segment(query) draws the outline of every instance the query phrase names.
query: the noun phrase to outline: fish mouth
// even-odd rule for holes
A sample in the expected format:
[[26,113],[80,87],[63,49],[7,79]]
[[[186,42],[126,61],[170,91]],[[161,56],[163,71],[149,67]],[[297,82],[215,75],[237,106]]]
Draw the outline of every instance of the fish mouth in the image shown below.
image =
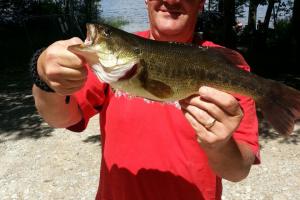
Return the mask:
[[90,23],[86,24],[87,33],[86,38],[84,42],[85,45],[92,45],[94,38],[95,40],[96,34],[96,28],[94,24],[88,24]]
[[86,35],[86,39],[85,39],[83,44],[78,44],[69,46],[68,49],[70,51],[73,53],[77,54],[81,52],[82,51],[87,47],[92,45],[95,39],[96,35],[96,28],[94,24],[86,24],[87,33]]
[[99,33],[101,26],[93,24],[87,24],[86,27],[87,29],[85,43],[68,46],[68,50],[76,55],[89,65],[96,74],[99,79],[107,83],[111,83],[115,82],[119,80],[124,80],[129,79],[136,74],[138,68],[137,61],[136,57],[129,57],[123,60],[121,56],[121,51],[115,50],[110,49],[107,45],[105,37],[101,37],[101,33]]
[[82,58],[83,58],[87,55],[86,54],[92,53],[90,54],[94,54],[96,53],[94,49],[92,47],[96,40],[97,34],[97,30],[94,24],[88,24],[90,23],[86,24],[86,28],[87,30],[86,34],[86,38],[84,41],[84,43],[80,44],[70,45],[67,49],[71,52]]

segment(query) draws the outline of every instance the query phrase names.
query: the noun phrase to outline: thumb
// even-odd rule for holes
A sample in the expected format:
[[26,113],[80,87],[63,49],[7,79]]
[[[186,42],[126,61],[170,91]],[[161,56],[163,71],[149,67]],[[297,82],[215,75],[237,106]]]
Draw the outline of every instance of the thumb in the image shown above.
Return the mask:
[[74,37],[68,40],[66,40],[66,41],[69,47],[71,45],[81,44],[84,42],[78,37]]

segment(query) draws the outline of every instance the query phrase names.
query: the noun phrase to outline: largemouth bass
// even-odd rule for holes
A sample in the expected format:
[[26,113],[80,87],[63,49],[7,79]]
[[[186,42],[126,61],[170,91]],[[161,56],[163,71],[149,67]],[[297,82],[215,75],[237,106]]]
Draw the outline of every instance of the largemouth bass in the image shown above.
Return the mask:
[[300,92],[290,87],[276,81],[265,79],[254,74],[245,71],[236,66],[235,57],[241,60],[236,52],[222,47],[201,47],[197,45],[149,40],[104,24],[87,24],[87,38],[84,44],[69,46],[69,50],[85,60],[92,68],[100,80],[111,85],[112,88],[127,92],[131,95],[145,98],[156,101],[174,101],[183,99],[198,93],[199,87],[206,85],[233,94],[239,94],[249,96],[253,98],[265,117],[277,132],[286,135],[290,134],[293,130],[295,122],[300,116]]

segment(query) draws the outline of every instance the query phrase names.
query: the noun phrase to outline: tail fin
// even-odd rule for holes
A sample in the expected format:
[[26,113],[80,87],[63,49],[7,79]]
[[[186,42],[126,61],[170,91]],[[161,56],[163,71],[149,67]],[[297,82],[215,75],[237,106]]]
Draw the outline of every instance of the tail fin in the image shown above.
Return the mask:
[[264,116],[270,123],[277,132],[284,135],[290,135],[293,131],[296,120],[300,119],[300,91],[275,81],[271,81],[270,84],[269,90],[265,96],[258,102],[258,105],[261,109]]

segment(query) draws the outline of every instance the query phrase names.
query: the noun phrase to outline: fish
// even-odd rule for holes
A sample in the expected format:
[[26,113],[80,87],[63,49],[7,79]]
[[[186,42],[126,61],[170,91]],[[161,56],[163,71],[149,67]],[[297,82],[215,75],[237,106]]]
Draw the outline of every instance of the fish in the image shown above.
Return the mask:
[[251,97],[255,100],[256,106],[262,113],[264,117],[279,134],[286,135],[290,135],[294,128],[295,123],[300,117],[300,91],[275,80],[267,79],[250,72],[244,70],[237,66],[244,62],[236,51],[223,47],[206,47],[193,44],[163,41],[159,41],[147,39],[111,26],[101,23],[93,24],[91,23],[87,25],[87,36],[85,42],[81,44],[69,46],[68,50],[72,52],[84,60],[102,82],[108,83],[113,89],[123,91],[132,96],[140,97],[155,101],[163,102],[178,101],[197,94],[200,86],[208,86],[233,94],[238,94]]

